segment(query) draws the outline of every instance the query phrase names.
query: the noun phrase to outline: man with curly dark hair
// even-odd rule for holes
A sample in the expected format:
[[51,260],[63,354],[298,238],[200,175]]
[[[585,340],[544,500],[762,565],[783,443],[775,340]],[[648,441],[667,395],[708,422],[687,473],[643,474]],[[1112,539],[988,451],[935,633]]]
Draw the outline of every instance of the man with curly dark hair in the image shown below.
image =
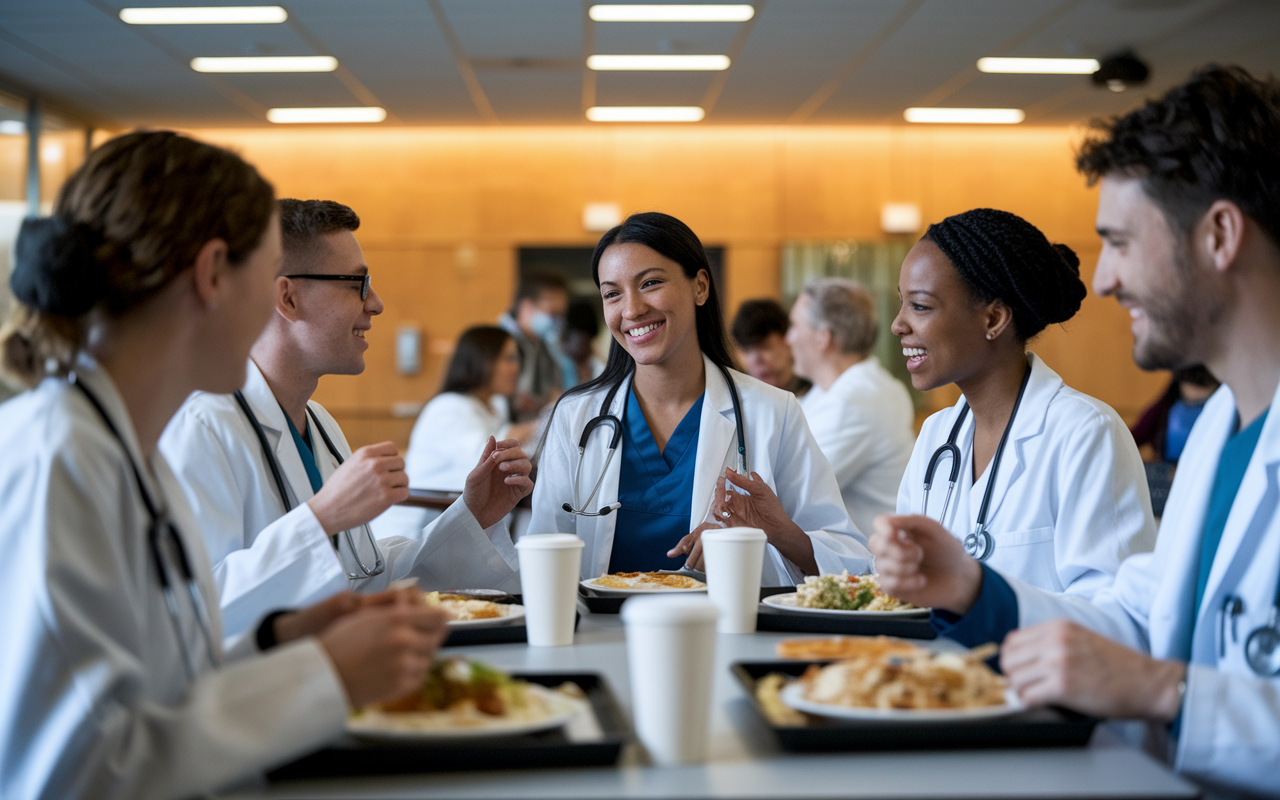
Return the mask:
[[1280,437],[1280,365],[1280,84],[1234,67],[1212,66],[1135,112],[1098,125],[1077,156],[1077,168],[1100,189],[1096,228],[1104,243],[1092,284],[1099,294],[1113,296],[1131,313],[1135,361],[1146,369],[1178,369],[1201,363],[1225,384],[1208,402],[1187,442],[1153,553],[1133,555],[1122,563],[1113,585],[1090,600],[1041,592],[967,558],[956,539],[925,517],[880,517],[871,546],[884,590],[910,603],[932,607],[954,624],[948,635],[970,644],[1004,640],[1000,663],[1012,686],[1029,705],[1056,704],[1101,717],[1147,720],[1177,769],[1215,793],[1280,796],[1280,489],[1277,485]]

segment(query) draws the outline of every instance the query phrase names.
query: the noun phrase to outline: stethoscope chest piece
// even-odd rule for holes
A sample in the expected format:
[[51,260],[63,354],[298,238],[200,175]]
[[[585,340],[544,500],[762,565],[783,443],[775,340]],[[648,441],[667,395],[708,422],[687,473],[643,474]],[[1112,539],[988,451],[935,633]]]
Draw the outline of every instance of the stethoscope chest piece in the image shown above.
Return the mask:
[[995,547],[994,539],[984,526],[980,526],[973,532],[967,535],[962,542],[967,555],[981,562],[988,560],[994,551]]
[[1247,663],[1254,673],[1263,677],[1280,677],[1280,631],[1277,606],[1272,606],[1269,624],[1255,629],[1246,638],[1244,651]]

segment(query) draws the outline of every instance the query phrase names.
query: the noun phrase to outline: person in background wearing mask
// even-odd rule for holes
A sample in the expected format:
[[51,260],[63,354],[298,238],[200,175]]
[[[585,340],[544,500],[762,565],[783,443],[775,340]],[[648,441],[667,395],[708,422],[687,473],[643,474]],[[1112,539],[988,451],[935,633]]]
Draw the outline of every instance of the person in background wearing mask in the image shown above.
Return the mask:
[[834,470],[849,515],[861,531],[870,531],[874,516],[895,511],[899,487],[914,445],[914,409],[907,388],[885,370],[871,351],[878,337],[878,323],[874,301],[865,288],[850,279],[830,278],[808,282],[791,310],[791,327],[786,335],[797,373],[813,381],[815,387],[799,401],[816,442]]
[[595,352],[595,341],[600,331],[600,323],[593,301],[578,297],[570,302],[567,314],[562,346],[564,356],[565,391],[600,376],[605,366]]
[[552,273],[532,273],[521,277],[511,311],[499,318],[499,325],[515,338],[521,359],[521,370],[515,393],[511,401],[511,416],[513,422],[526,422],[537,418],[544,407],[558,399],[563,390],[563,379],[557,353],[559,346],[558,340],[569,303],[569,295],[564,278]]
[[450,588],[463,576],[476,588],[505,578],[509,569],[479,554],[491,552],[490,536],[514,563],[515,553],[503,519],[531,488],[529,463],[515,440],[487,443],[460,499],[428,526],[378,540],[367,523],[408,496],[409,479],[393,442],[365,446],[353,453],[337,423],[312,397],[321,376],[362,373],[367,332],[383,309],[355,234],[360,219],[351,208],[329,200],[279,200],[284,257],[276,283],[276,310],[252,350],[243,391],[233,394],[198,393],[188,399],[166,430],[160,443],[197,515],[212,560],[228,637],[245,634],[265,612],[309,604],[344,589],[371,592],[409,575],[419,577],[425,588]]
[[4,610],[4,642],[0,649],[0,798],[156,798],[198,797],[236,786],[339,737],[351,710],[401,696],[419,687],[448,628],[443,613],[425,605],[418,591],[360,597],[344,592],[313,608],[268,618],[235,650],[224,650],[215,584],[196,518],[157,444],[166,423],[192,391],[227,392],[244,383],[248,351],[272,312],[272,287],[281,258],[280,230],[271,185],[235,154],[165,131],[121,135],[94,150],[60,190],[52,218],[24,221],[10,284],[19,302],[1,338],[5,371],[31,389],[0,407],[0,551],[0,605]]
[[787,312],[777,301],[770,299],[755,299],[745,301],[741,304],[731,326],[731,335],[749,375],[771,385],[791,392],[798,398],[802,398],[812,389],[812,382],[794,372],[793,354],[785,339],[790,323]]
[[1138,446],[1150,445],[1152,461],[1176,464],[1185,446],[1191,430],[1208,400],[1221,384],[1202,365],[1174,371],[1169,387],[1155,403],[1145,411],[1140,419],[1130,430]]
[[1099,124],[1076,158],[1077,168],[1099,187],[1096,227],[1103,243],[1092,284],[1098,295],[1113,295],[1131,315],[1134,361],[1143,369],[1180,369],[1200,363],[1225,384],[1209,401],[1189,437],[1153,552],[1136,554],[1123,561],[1112,585],[1089,598],[1045,592],[966,557],[959,541],[928,517],[878,517],[872,546],[883,591],[903,600],[956,616],[948,636],[966,645],[1001,641],[1000,666],[1024,704],[1061,706],[1097,717],[1145,720],[1155,749],[1214,797],[1280,797],[1280,633],[1277,629],[1277,583],[1280,579],[1280,517],[1275,489],[1280,437],[1280,374],[1280,150],[1280,81],[1256,79],[1240,67],[1209,67],[1140,109]]

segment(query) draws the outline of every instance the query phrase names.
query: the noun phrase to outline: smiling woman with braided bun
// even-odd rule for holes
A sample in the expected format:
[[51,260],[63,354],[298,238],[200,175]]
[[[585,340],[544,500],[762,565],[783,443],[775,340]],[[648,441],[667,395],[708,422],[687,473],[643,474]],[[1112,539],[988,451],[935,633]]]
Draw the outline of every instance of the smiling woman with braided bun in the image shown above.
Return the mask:
[[[1086,293],[1075,253],[1063,244],[1051,244],[1035,226],[1012,213],[991,209],[974,209],[933,224],[904,260],[899,281],[901,308],[891,328],[900,337],[914,387],[924,391],[955,383],[963,395],[954,407],[934,414],[924,424],[898,494],[898,514],[927,514],[967,545],[953,554],[977,572],[996,567],[1004,576],[1048,590],[1088,598],[1111,582],[1122,559],[1154,547],[1155,530],[1141,459],[1124,422],[1109,406],[1070,388],[1027,345],[1049,325],[1066,322],[1077,312]],[[950,439],[958,452],[957,470],[951,457],[940,456],[932,473],[932,492],[924,491],[930,462]],[[876,526],[892,529],[895,517],[880,517]],[[993,591],[1002,587],[997,581],[987,581]],[[947,486],[955,474],[954,492]]]

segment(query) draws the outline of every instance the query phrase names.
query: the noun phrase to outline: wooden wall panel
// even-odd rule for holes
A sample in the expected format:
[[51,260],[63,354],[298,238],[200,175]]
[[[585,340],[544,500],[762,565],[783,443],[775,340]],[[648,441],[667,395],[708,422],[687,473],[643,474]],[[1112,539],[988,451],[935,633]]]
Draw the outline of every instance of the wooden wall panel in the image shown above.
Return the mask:
[[[434,392],[456,335],[469,325],[492,322],[509,304],[519,246],[592,245],[598,237],[581,229],[582,207],[587,202],[616,202],[625,213],[659,209],[685,219],[707,244],[726,246],[726,313],[748,297],[779,295],[779,250],[785,240],[878,239],[880,206],[886,202],[918,202],[927,222],[976,206],[993,206],[1019,213],[1080,253],[1085,281],[1091,277],[1099,245],[1092,231],[1096,196],[1071,165],[1076,132],[1068,129],[919,127],[690,128],[621,126],[590,128],[470,129],[300,129],[199,131],[195,135],[232,147],[256,164],[284,196],[336,199],[354,207],[364,220],[359,235],[387,311],[374,322],[365,375],[322,380],[318,396],[343,422],[355,445],[384,437],[407,443],[409,421],[390,417],[392,404],[426,401]],[[1089,296],[1077,318],[1044,334],[1033,346],[1073,386],[1113,405],[1131,420],[1164,385],[1165,376],[1143,374],[1131,363],[1127,315],[1113,302]],[[416,376],[395,373],[393,336],[400,325],[417,325],[424,333],[424,369]],[[932,402],[945,405],[954,394],[940,391]]]

